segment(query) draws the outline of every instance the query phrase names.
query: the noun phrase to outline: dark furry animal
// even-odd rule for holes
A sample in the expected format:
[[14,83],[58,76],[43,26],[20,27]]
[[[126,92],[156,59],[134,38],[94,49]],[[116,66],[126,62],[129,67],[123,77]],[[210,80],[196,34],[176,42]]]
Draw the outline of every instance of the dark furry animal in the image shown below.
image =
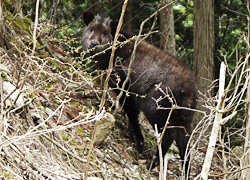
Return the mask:
[[[142,110],[152,126],[157,125],[159,132],[162,132],[171,109],[159,109],[155,100],[165,95],[155,88],[157,84],[164,91],[168,90],[169,95],[173,98],[175,104],[186,109],[178,109],[173,110],[169,123],[169,127],[166,131],[163,138],[162,145],[163,156],[165,155],[174,139],[176,141],[181,159],[184,160],[184,156],[191,131],[191,123],[194,112],[187,109],[190,108],[194,109],[196,104],[196,84],[194,78],[186,65],[181,61],[175,57],[167,53],[144,41],[137,47],[135,59],[132,65],[132,72],[130,77],[130,81],[127,85],[125,90],[132,92],[129,96],[123,96],[119,103],[124,104],[123,108],[127,115],[136,138],[138,148],[141,152],[143,150],[144,140],[138,121],[138,114]],[[84,31],[82,38],[82,45],[85,50],[90,49],[90,55],[98,53],[109,47],[113,40],[117,25],[117,21],[98,15],[94,16],[91,12],[84,12],[83,19],[87,26]],[[120,93],[117,84],[121,86],[125,79],[127,74],[127,70],[130,62],[131,56],[135,42],[133,41],[116,49],[114,67],[109,83],[110,87],[114,88],[116,93]],[[104,51],[106,52],[95,56],[94,59],[97,63],[97,67],[104,70],[108,68],[111,50]],[[132,34],[121,31],[119,41],[122,42],[132,37]],[[158,105],[165,108],[172,106],[168,98],[163,98]],[[117,83],[117,76],[121,81]],[[186,162],[186,171],[189,164]],[[140,98],[143,94],[146,98]]]

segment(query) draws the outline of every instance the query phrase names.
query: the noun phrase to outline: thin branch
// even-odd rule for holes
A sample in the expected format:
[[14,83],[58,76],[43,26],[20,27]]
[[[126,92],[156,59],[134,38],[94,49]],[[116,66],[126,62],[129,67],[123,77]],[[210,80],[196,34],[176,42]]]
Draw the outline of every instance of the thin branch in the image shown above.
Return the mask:
[[[121,14],[118,25],[116,31],[112,48],[111,56],[109,61],[109,65],[108,72],[106,79],[104,83],[104,91],[101,100],[99,111],[100,114],[102,112],[105,103],[107,90],[108,90],[108,83],[110,76],[112,72],[113,66],[113,61],[116,48],[116,45],[121,27],[123,23],[123,19],[126,9],[128,1],[129,0],[125,0],[123,5]],[[87,158],[87,161],[85,165],[84,174],[84,180],[87,180],[88,175],[88,171],[90,159],[94,143],[96,134],[97,124],[98,126],[98,120],[95,124],[94,130],[93,132],[92,139],[89,150]]]
[[161,145],[160,140],[160,134],[158,132],[157,124],[155,124],[155,135],[157,142],[158,152],[159,154],[160,168],[159,176],[159,180],[163,180],[163,175],[164,171],[163,164],[163,157]]
[[237,11],[230,9],[227,7],[223,5],[221,5],[221,7],[229,11],[242,16],[244,17],[248,17],[248,16]]
[[[83,159],[80,157],[71,152],[57,142],[45,134],[40,135],[44,137],[52,143],[54,144],[63,151],[72,157],[82,162],[82,163],[86,163],[88,161],[84,159]],[[90,162],[90,163],[92,166],[96,166],[94,163]]]
[[33,33],[33,45],[32,54],[31,55],[33,56],[35,52],[37,40],[36,35],[37,28],[38,24],[38,20],[39,6],[40,0],[37,0],[36,4],[36,8],[35,23]]
[[214,151],[217,138],[220,127],[220,123],[222,118],[223,113],[225,96],[224,92],[225,80],[226,67],[223,61],[221,64],[220,73],[220,77],[219,82],[220,80],[219,87],[219,99],[217,103],[215,120],[214,121],[212,131],[209,140],[207,151],[203,165],[201,173],[201,179],[207,180],[208,179],[208,175],[210,168]]
[[[36,165],[30,160],[28,155],[22,151],[20,147],[14,143],[11,143],[10,146],[19,156],[23,156],[21,157],[26,160],[32,167],[34,169],[40,173],[47,178],[48,178],[51,176],[45,172]],[[9,137],[8,136],[4,135],[4,136],[8,141]]]

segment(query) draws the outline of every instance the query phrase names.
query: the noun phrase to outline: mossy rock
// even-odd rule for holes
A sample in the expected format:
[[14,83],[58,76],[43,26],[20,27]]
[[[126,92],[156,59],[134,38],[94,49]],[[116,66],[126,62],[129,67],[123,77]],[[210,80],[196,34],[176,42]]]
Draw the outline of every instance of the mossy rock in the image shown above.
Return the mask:
[[101,120],[98,123],[96,131],[96,135],[94,143],[96,145],[101,145],[107,137],[109,134],[111,130],[114,126],[115,122],[115,119],[113,115],[109,113],[105,113]]

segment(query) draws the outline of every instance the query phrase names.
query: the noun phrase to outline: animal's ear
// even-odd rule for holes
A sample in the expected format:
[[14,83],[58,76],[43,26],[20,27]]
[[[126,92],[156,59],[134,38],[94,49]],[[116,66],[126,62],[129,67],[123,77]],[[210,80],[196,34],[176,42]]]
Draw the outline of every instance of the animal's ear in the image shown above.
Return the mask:
[[114,36],[115,35],[118,24],[118,21],[116,20],[111,20],[110,22],[111,34]]
[[83,20],[86,25],[88,25],[94,18],[94,16],[92,12],[88,11],[84,11],[83,14]]

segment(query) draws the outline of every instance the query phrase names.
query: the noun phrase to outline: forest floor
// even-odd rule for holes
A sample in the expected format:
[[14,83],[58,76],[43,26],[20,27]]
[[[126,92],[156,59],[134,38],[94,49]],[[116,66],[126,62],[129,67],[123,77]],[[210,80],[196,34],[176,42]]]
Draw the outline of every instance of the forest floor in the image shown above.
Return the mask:
[[[70,47],[69,43],[46,36],[46,24],[39,24],[39,37],[35,53],[32,49],[33,45],[31,28],[31,22],[28,18],[14,17],[10,14],[3,26],[5,30],[0,36],[1,40],[0,48],[1,92],[1,120],[0,125],[1,129],[0,142],[0,179],[83,179],[88,155],[91,147],[92,136],[95,122],[102,119],[97,112],[100,102],[102,91],[97,82],[97,78],[89,75],[89,70],[85,67],[88,61],[84,60],[82,56],[72,56],[81,50],[78,48]],[[140,179],[151,180],[158,179],[159,173],[159,167],[149,171],[146,167],[147,161],[151,160],[156,150],[153,130],[143,115],[140,115],[140,121],[145,139],[145,147],[142,154],[138,154],[133,138],[129,135],[127,118],[122,112],[115,117],[116,122],[106,139],[98,146],[94,146],[90,159],[88,176],[103,179]],[[196,133],[192,139],[200,139],[198,145],[190,144],[196,148],[191,152],[191,161],[190,180],[200,173],[205,155],[208,136],[197,137]],[[168,174],[167,179],[181,179],[182,169],[177,147],[171,146],[168,155]],[[224,171],[220,153],[216,151],[212,162],[211,171],[213,175],[208,179],[222,179]],[[109,111],[112,101],[109,96],[105,108]],[[227,176],[226,179],[238,179],[234,173],[231,177]],[[228,166],[228,170],[234,167]]]

